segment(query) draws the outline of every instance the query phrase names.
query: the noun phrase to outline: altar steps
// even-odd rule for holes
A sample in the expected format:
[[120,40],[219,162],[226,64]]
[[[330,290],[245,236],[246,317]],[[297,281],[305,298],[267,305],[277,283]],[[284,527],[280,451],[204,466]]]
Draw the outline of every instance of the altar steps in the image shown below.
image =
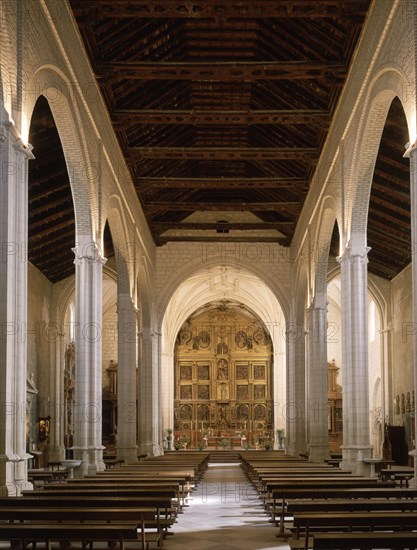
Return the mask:
[[217,451],[210,451],[210,456],[209,463],[240,463],[239,451],[231,450],[221,450]]

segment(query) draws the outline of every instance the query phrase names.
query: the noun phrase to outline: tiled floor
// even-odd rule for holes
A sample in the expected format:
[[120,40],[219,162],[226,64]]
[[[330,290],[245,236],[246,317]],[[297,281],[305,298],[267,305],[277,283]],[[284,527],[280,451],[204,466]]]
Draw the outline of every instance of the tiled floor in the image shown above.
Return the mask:
[[244,476],[238,464],[211,464],[189,502],[189,505],[179,517],[177,523],[172,527],[173,536],[168,536],[164,543],[164,549],[169,550],[270,550],[280,549],[286,550],[290,547],[285,542],[274,537],[278,529],[270,524],[256,493]]

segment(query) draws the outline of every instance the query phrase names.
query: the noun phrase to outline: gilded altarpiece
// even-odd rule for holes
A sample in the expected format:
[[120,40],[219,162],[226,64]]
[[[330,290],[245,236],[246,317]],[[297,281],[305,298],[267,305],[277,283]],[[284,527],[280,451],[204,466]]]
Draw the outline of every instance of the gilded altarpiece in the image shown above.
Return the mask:
[[175,431],[198,431],[203,430],[212,434],[223,430],[248,431],[270,431],[272,427],[271,374],[271,341],[265,329],[258,319],[249,312],[243,313],[241,308],[233,307],[217,307],[193,316],[182,327],[178,335],[175,352],[175,394],[174,405]]

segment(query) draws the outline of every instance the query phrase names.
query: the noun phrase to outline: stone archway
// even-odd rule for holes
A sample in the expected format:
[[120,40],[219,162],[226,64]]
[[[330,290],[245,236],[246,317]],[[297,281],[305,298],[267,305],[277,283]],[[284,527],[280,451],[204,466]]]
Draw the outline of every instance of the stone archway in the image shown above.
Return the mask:
[[206,304],[217,301],[230,300],[243,304],[262,321],[271,340],[273,352],[272,400],[273,414],[273,429],[285,428],[286,384],[286,322],[283,310],[276,297],[267,285],[258,277],[248,271],[231,267],[220,266],[216,267],[212,266],[199,272],[180,284],[172,296],[164,315],[161,331],[161,364],[162,396],[161,402],[162,410],[162,425],[164,430],[174,427],[174,354],[176,340],[182,326],[190,315]]
[[193,447],[205,445],[217,447],[222,438],[227,437],[233,445],[253,446],[273,441],[272,377],[273,365],[272,343],[265,324],[246,307],[239,302],[222,300],[206,304],[187,319],[180,329],[175,346],[174,361],[174,429],[176,434],[186,433]]

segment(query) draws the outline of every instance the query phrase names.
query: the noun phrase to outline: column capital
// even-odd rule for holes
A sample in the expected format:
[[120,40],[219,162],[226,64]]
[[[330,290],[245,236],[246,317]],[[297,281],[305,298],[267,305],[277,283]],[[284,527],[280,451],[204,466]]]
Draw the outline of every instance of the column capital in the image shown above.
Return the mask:
[[356,259],[361,259],[365,262],[368,262],[368,254],[372,247],[364,246],[360,247],[356,245],[354,250],[348,244],[340,256],[337,256],[336,260],[341,266],[345,263],[354,261]]
[[316,305],[316,303],[314,299],[306,309],[307,314],[308,313],[311,313],[317,311],[327,312],[328,301],[324,302],[326,303],[321,305]]
[[152,329],[147,328],[143,328],[142,330],[138,332],[138,336],[143,339],[146,338],[150,338],[161,337],[162,335],[162,333]]
[[406,150],[403,156],[403,157],[408,158],[415,157],[415,156],[417,149],[417,142],[413,142],[415,143],[407,143],[405,147],[406,147]]
[[0,145],[6,141],[8,136],[6,135],[9,134],[12,138],[12,145],[15,150],[23,155],[30,160],[35,158],[32,152],[33,147],[30,143],[25,144],[22,139],[20,134],[15,125],[12,121],[3,121],[0,125]]
[[91,243],[86,244],[83,246],[77,246],[71,249],[74,253],[75,257],[74,262],[76,264],[80,264],[84,262],[95,263],[100,264],[104,266],[107,262],[107,258],[104,258],[101,254],[99,248],[96,243],[92,241]]
[[136,314],[138,313],[138,309],[135,305],[130,294],[126,292],[127,293],[118,293],[117,298],[117,312],[124,311],[131,312]]

